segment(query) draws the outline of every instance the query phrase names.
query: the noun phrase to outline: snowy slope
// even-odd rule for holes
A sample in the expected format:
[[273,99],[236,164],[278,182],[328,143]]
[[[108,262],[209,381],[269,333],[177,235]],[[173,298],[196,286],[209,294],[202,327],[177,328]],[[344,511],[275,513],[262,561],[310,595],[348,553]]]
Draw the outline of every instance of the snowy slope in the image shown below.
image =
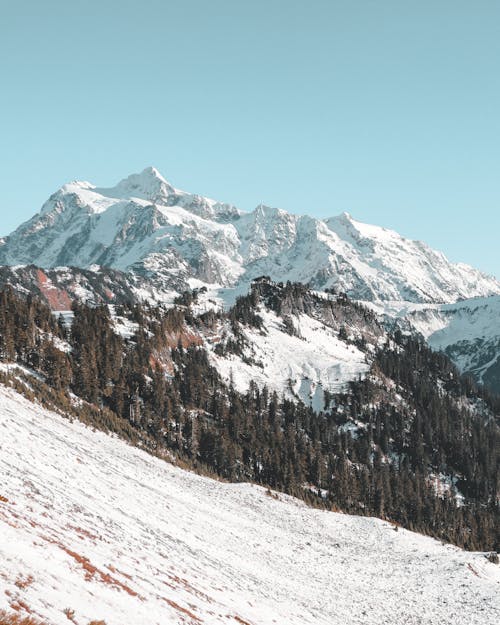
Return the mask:
[[[336,233],[346,247],[346,258],[358,271],[360,278],[364,281],[368,297],[355,294],[355,299],[381,300],[399,300],[417,302],[451,302],[461,298],[498,293],[498,281],[493,278],[488,278],[465,264],[451,264],[441,252],[433,250],[421,241],[413,241],[404,238],[394,231],[361,223],[345,213],[339,217],[327,221],[329,229]],[[349,291],[353,289],[346,288],[342,290]]]
[[[387,341],[387,333],[374,315],[344,297],[312,291],[300,284],[285,285],[263,278],[253,282],[249,295],[239,301],[227,317],[220,319],[216,328],[208,328],[200,334],[212,363],[226,382],[232,382],[237,391],[244,393],[248,390],[251,382],[291,399],[299,399],[317,411],[325,410],[325,394],[347,392],[349,382],[364,378],[369,370],[377,348]],[[249,322],[250,311],[256,316],[257,321]]]
[[74,182],[64,186],[48,199],[40,212],[0,243],[0,264],[12,265],[35,264],[44,268],[69,265],[87,268],[98,264],[148,277],[155,289],[181,291],[195,284],[223,288],[226,300],[231,301],[236,293],[246,289],[251,280],[260,275],[268,275],[275,280],[309,282],[316,288],[335,287],[356,299],[451,303],[463,298],[500,294],[500,282],[462,264],[452,264],[442,255],[420,242],[410,241],[389,230],[360,223],[345,213],[332,219],[322,220],[290,214],[283,210],[260,206],[250,213],[245,213],[230,205],[175,189],[152,167],[132,175],[110,188],[98,188],[87,182]]
[[386,522],[314,510],[287,496],[269,496],[262,488],[246,484],[226,484],[191,474],[138,450],[113,437],[99,433],[33,405],[10,389],[0,386],[0,608],[28,611],[54,625],[67,625],[66,611],[78,625],[101,619],[109,625],[219,624],[223,623],[308,625],[385,624],[493,625],[499,621],[500,569],[479,554],[471,554],[404,530],[395,533]]
[[392,327],[395,323],[404,329],[415,331],[421,334],[433,350],[445,352],[455,364],[461,372],[470,374],[478,381],[500,394],[500,296],[491,296],[484,298],[474,298],[450,304],[417,304],[410,302],[363,302],[364,305],[374,311]]
[[476,379],[500,392],[500,297],[494,296],[487,298],[477,298],[447,305],[424,307],[409,313],[406,318],[412,326],[424,336],[433,349],[445,351],[455,363],[461,371],[471,373]]
[[212,362],[226,381],[232,380],[236,389],[241,392],[247,391],[251,380],[261,388],[265,386],[271,391],[301,399],[306,405],[310,405],[317,411],[325,410],[324,391],[332,393],[345,391],[349,381],[364,377],[370,366],[368,356],[355,346],[340,340],[335,330],[305,314],[299,315],[293,319],[296,335],[291,335],[283,330],[283,319],[271,311],[263,310],[259,312],[263,320],[264,331],[253,328],[244,329],[244,336],[248,347],[244,352],[243,357],[230,354],[223,357],[212,354]]

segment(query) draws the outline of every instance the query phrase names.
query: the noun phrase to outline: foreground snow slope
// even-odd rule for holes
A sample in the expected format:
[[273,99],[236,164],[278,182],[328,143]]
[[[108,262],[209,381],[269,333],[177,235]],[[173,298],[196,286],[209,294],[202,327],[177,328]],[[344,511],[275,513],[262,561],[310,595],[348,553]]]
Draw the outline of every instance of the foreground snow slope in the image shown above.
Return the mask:
[[498,622],[500,614],[500,569],[480,555],[467,553],[404,530],[395,533],[386,522],[314,510],[289,497],[273,498],[258,486],[224,484],[183,471],[113,438],[33,405],[13,391],[0,386],[0,608],[28,609],[53,624],[68,625],[64,610],[74,610],[73,623],[85,625],[92,619],[104,619],[107,625],[150,625],[171,623],[308,624],[442,624],[486,625]]

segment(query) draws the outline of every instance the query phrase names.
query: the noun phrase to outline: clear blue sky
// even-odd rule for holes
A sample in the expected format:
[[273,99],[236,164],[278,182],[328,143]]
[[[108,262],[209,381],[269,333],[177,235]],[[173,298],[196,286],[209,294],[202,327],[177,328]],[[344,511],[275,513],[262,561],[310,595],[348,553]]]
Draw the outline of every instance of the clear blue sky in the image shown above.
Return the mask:
[[176,186],[252,209],[260,201],[300,213],[326,217],[347,210],[358,219],[390,227],[441,249],[453,260],[463,260],[500,277],[500,1],[494,0],[187,0],[0,0],[0,211],[0,234],[6,234],[38,210],[46,198],[64,182],[82,178],[104,186],[148,165],[154,165]]

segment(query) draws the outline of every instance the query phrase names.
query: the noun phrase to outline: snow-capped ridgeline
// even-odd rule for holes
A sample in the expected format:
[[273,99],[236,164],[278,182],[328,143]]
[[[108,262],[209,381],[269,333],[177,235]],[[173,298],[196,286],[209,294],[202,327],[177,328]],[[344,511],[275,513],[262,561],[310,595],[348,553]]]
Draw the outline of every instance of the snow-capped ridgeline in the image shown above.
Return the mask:
[[[98,188],[88,182],[70,182],[49,198],[40,212],[5,239],[0,240],[0,264],[14,266],[1,269],[0,281],[41,294],[55,310],[68,309],[75,296],[91,304],[101,302],[115,303],[127,297],[170,304],[178,293],[196,287],[209,287],[202,304],[207,307],[232,304],[238,295],[246,294],[253,277],[268,275],[275,280],[308,283],[319,289],[334,287],[394,318],[406,317],[411,326],[424,334],[433,348],[445,349],[462,371],[471,371],[477,378],[500,391],[499,334],[496,329],[499,309],[496,298],[479,305],[477,298],[500,295],[500,283],[468,266],[450,263],[443,255],[420,242],[407,240],[390,230],[358,222],[346,213],[330,219],[320,220],[261,205],[249,214],[223,203],[175,189],[155,168],[148,168],[108,188]],[[252,372],[245,369],[245,375],[265,376],[272,372],[253,367]],[[314,377],[309,389],[298,394],[312,394],[323,375]],[[237,364],[223,361],[220,366],[233,372],[238,380]],[[295,380],[296,367],[291,365],[286,375]],[[24,266],[29,263],[46,269],[44,273]],[[299,386],[309,382],[305,371]],[[255,351],[264,349],[256,338]],[[86,274],[64,266],[80,267]],[[103,267],[124,272],[112,274]],[[324,370],[310,361],[315,371]]]
[[498,621],[500,569],[482,556],[401,529],[396,533],[387,522],[312,509],[286,495],[269,496],[263,488],[246,484],[226,484],[188,473],[112,437],[98,432],[34,405],[13,391],[0,386],[0,608],[45,619],[50,625],[65,625],[69,618],[79,624],[103,620],[109,625],[133,625],[245,623],[249,625],[284,623],[291,625],[409,623],[449,625],[492,625]]
[[258,275],[268,275],[277,280],[309,283],[318,288],[335,287],[356,299],[451,303],[463,298],[500,294],[500,282],[463,264],[452,264],[442,255],[420,242],[410,241],[389,230],[360,223],[346,213],[334,218],[323,220],[289,214],[283,210],[261,206],[248,214],[232,206],[175,189],[155,168],[148,168],[139,174],[133,174],[111,188],[99,188],[87,182],[75,182],[65,185],[47,201],[40,212],[0,243],[0,263],[8,265],[35,264],[44,268],[69,265],[85,268],[102,265],[147,276],[160,289],[184,290],[195,282],[226,289],[225,296],[229,300]]

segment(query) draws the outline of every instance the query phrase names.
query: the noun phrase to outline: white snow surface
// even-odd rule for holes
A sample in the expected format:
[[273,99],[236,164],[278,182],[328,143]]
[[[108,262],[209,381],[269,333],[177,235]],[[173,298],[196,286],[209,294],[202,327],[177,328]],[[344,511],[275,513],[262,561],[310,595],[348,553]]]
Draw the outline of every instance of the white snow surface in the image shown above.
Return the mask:
[[243,332],[249,346],[244,353],[244,358],[233,355],[221,357],[211,352],[212,361],[225,381],[232,379],[236,389],[242,392],[247,391],[251,380],[261,387],[267,386],[269,390],[299,398],[307,405],[311,405],[317,411],[325,410],[324,391],[337,392],[345,391],[348,382],[364,376],[370,367],[363,352],[353,345],[348,344],[338,338],[338,332],[317,320],[305,314],[297,315],[292,318],[297,336],[293,336],[283,331],[283,320],[272,311],[263,308],[258,312],[263,320],[263,331],[253,328],[245,328]]
[[430,343],[434,348],[443,348],[462,340],[489,339],[499,334],[500,308],[500,297],[496,296],[485,298],[476,298],[442,306],[425,307],[419,311],[413,310],[410,316],[414,326]]
[[495,367],[500,357],[500,296],[470,298],[451,304],[418,304],[406,302],[362,302],[380,315],[407,320],[412,328],[421,334],[433,349],[447,352],[461,372],[472,372],[481,383],[491,367]]
[[68,625],[65,610],[74,610],[73,623],[85,625],[92,619],[103,619],[109,625],[222,624],[351,625],[492,625],[500,619],[500,568],[483,557],[404,530],[394,531],[387,522],[312,509],[285,495],[269,496],[263,488],[248,484],[226,484],[186,472],[110,436],[100,433],[30,403],[12,390],[0,386],[0,609],[24,606],[53,625]]
[[5,239],[0,247],[0,263],[10,265],[35,264],[42,267],[69,265],[87,268],[97,264],[125,271],[145,273],[160,290],[184,290],[194,278],[210,288],[223,289],[227,304],[258,275],[269,275],[273,280],[309,283],[316,288],[334,287],[349,294],[354,299],[450,303],[459,299],[500,294],[500,282],[464,264],[454,264],[421,242],[408,240],[393,231],[359,222],[346,213],[326,220],[291,214],[284,210],[261,205],[248,214],[230,205],[176,189],[152,166],[139,173],[131,175],[112,188],[99,188],[88,182],[75,182],[65,185],[48,199],[40,212]]

